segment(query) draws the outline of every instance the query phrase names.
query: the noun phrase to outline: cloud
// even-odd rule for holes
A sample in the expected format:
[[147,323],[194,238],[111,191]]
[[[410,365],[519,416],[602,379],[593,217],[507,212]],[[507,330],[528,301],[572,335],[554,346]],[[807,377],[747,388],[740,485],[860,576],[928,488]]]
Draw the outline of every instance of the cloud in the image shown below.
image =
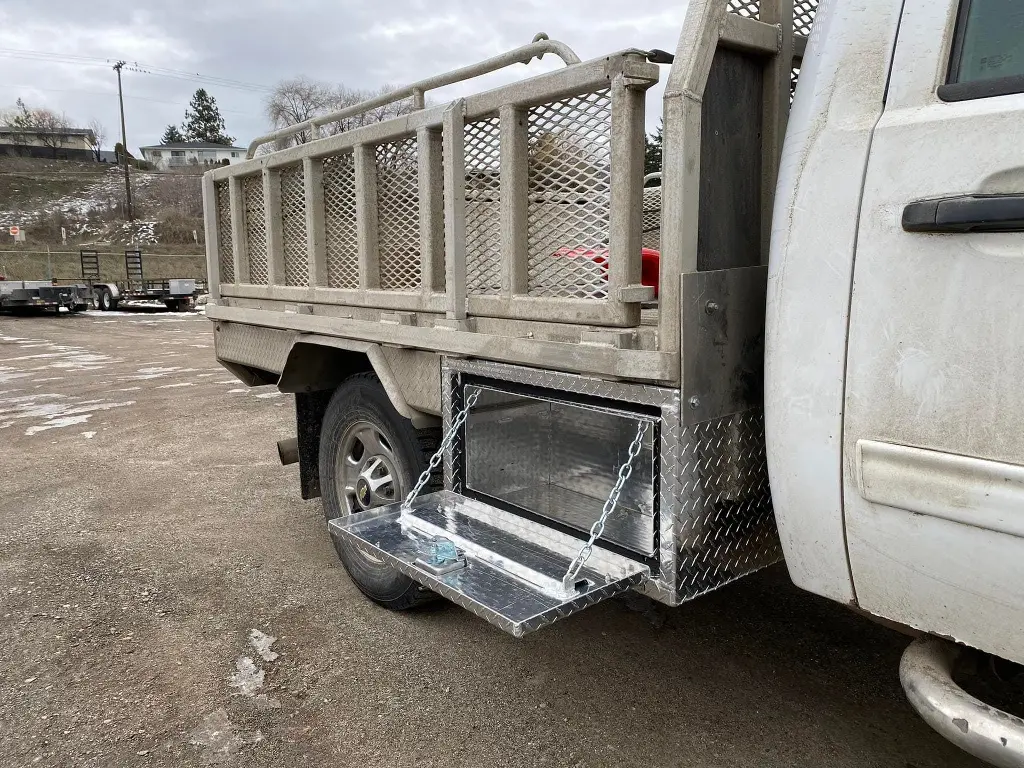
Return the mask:
[[[119,135],[116,77],[110,66],[119,58],[140,66],[124,71],[125,108],[129,147],[155,143],[168,123],[180,124],[192,92],[202,86],[215,96],[226,120],[228,131],[242,145],[268,129],[262,110],[263,92],[158,75],[155,70],[163,68],[265,86],[298,75],[370,89],[386,84],[402,84],[478,61],[530,41],[539,30],[571,45],[584,60],[626,48],[675,48],[682,12],[666,11],[650,0],[635,7],[608,0],[518,0],[509,4],[476,0],[312,0],[187,1],[175,3],[135,0],[127,15],[122,0],[100,0],[87,4],[70,0],[6,0],[0,14],[0,107],[11,105],[19,96],[32,106],[45,106],[65,112],[81,126],[96,117],[107,127],[111,145]],[[436,102],[558,67],[548,56],[543,61],[504,70],[469,84],[459,84],[430,94]],[[656,123],[661,87],[649,93],[649,125]],[[29,57],[4,55],[9,50],[42,52]]]

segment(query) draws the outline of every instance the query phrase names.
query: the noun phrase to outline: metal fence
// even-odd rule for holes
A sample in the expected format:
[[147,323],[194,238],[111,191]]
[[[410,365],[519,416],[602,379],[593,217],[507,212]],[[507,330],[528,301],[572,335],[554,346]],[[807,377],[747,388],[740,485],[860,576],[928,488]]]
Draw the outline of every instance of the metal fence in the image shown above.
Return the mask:
[[658,80],[658,69],[638,53],[629,52],[575,65],[502,88],[213,171],[208,174],[208,225],[223,295],[444,312],[457,320],[471,315],[567,321],[622,326],[636,324],[643,295],[640,274],[644,91]]

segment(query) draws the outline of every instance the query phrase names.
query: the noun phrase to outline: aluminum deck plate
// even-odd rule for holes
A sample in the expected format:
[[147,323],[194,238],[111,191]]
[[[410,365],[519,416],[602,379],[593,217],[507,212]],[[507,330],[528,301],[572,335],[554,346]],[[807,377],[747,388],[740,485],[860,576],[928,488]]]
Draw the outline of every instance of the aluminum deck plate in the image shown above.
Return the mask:
[[[469,610],[508,633],[519,637],[643,583],[651,576],[646,565],[596,546],[567,594],[561,581],[583,540],[450,491],[443,491],[417,498],[405,513],[398,504],[329,521],[330,532],[337,542],[383,560],[412,579]],[[439,537],[455,545],[466,564],[444,574],[426,565],[432,542]]]

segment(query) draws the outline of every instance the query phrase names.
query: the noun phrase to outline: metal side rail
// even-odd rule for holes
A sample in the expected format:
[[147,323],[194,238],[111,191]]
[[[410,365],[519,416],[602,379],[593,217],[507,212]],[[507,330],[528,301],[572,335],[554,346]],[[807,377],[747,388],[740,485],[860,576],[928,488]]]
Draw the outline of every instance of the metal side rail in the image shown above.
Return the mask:
[[569,586],[562,580],[581,549],[580,539],[453,492],[444,491],[416,498],[405,511],[397,504],[333,520],[328,525],[337,545],[351,547],[385,561],[419,583],[458,604],[517,638],[645,582],[651,576],[648,566],[596,546]]
[[1024,720],[988,705],[972,696],[958,686],[952,678],[953,665],[960,653],[959,647],[947,641],[927,637],[915,641],[905,651],[900,664],[900,681],[913,708],[933,729],[965,751],[999,768],[1024,768]]

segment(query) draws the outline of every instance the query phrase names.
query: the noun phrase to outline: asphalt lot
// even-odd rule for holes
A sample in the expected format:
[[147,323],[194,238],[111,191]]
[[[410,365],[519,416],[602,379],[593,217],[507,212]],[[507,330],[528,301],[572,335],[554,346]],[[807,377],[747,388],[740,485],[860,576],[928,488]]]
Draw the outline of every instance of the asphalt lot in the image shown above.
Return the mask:
[[247,389],[216,364],[209,321],[195,315],[90,312],[79,316],[0,319],[0,765],[7,766],[375,766],[610,766],[939,768],[980,766],[920,723],[903,698],[896,671],[905,638],[791,586],[783,568],[772,569],[675,610],[636,597],[610,601],[519,641],[446,602],[405,615],[387,612],[361,597],[335,558],[318,503],[300,501],[296,467],[279,467],[274,442],[294,431],[292,402],[271,388]]

